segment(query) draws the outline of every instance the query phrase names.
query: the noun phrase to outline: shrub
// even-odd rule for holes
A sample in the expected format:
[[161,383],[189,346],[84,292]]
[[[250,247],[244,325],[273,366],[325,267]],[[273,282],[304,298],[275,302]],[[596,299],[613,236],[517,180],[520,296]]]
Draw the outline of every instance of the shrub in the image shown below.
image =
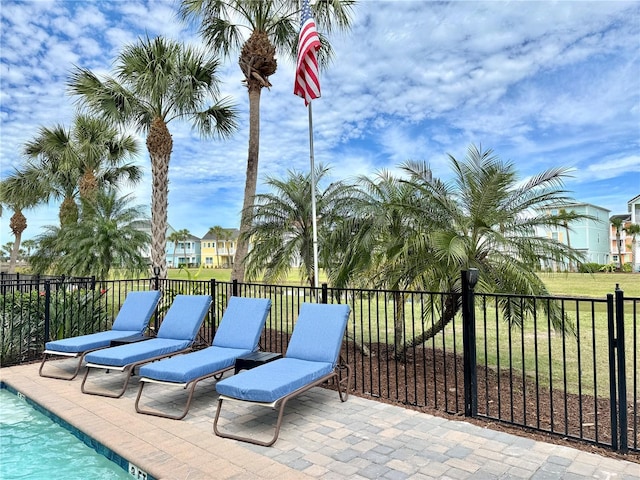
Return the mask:
[[603,265],[602,265],[598,263],[592,262],[590,263],[583,263],[579,265],[578,269],[579,273],[595,273],[602,270]]
[[[0,343],[0,365],[8,365],[22,362],[38,357],[49,339],[45,339],[45,292],[34,291],[27,292],[11,292],[0,296],[0,320],[2,324]],[[67,290],[62,288],[51,293],[49,308],[49,330],[51,339],[56,339],[96,332],[108,327],[107,303],[102,298],[102,293],[94,290]]]

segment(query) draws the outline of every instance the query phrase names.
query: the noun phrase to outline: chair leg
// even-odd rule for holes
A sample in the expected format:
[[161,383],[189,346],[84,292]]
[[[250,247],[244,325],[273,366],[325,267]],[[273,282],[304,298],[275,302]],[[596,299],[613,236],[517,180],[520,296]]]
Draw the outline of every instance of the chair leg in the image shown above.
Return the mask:
[[128,367],[124,369],[122,373],[126,376],[122,387],[119,391],[115,393],[102,391],[98,390],[90,390],[85,387],[85,384],[89,375],[89,373],[92,367],[88,366],[83,379],[81,386],[81,391],[86,394],[95,395],[112,398],[120,398],[125,392],[130,380],[132,373],[134,367]]
[[190,408],[191,401],[192,401],[197,381],[191,383],[189,390],[189,392],[185,407],[181,414],[171,415],[173,414],[166,414],[162,412],[155,410],[146,409],[140,406],[139,404],[144,386],[146,382],[140,382],[140,385],[135,403],[135,408],[138,413],[161,417],[170,419],[179,420],[183,419],[187,414]]
[[58,375],[50,373],[43,372],[44,366],[47,360],[47,353],[44,353],[42,361],[39,370],[39,375],[43,377],[50,378],[65,380],[69,381],[74,379],[78,374],[82,364],[83,359],[85,354],[80,355],[74,371],[69,375]]
[[284,408],[288,398],[283,399],[280,403],[278,416],[274,433],[271,439],[267,441],[263,441],[248,437],[233,434],[221,431],[218,427],[219,418],[222,407],[223,399],[219,397],[218,401],[218,405],[215,416],[213,426],[214,433],[218,436],[253,444],[267,447],[272,446],[276,441],[279,435],[283,417]]
[[[347,364],[343,364],[338,366],[337,371],[337,388],[341,402],[347,401],[351,382],[351,367]],[[343,378],[343,371],[346,370],[346,378]],[[344,384],[344,391],[340,388]]]

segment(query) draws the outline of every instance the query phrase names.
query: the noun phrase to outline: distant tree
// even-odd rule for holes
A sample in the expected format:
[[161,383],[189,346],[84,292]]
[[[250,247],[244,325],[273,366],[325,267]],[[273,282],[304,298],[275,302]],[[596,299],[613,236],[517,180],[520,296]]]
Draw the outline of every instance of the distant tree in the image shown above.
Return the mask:
[[180,241],[181,235],[178,231],[174,231],[167,237],[167,241],[171,242],[173,245],[173,247],[172,262],[175,263],[176,249],[177,251],[178,244]]
[[22,233],[27,229],[27,220],[22,211],[24,209],[33,206],[37,203],[37,199],[30,195],[30,192],[25,189],[22,177],[17,170],[0,182],[0,204],[7,206],[14,212],[10,220],[9,225],[14,237],[14,242],[12,242],[12,249],[9,256],[9,264],[8,273],[14,273],[17,262],[20,249]]
[[621,240],[621,233],[623,229],[624,221],[619,217],[612,217],[610,220],[611,225],[615,226],[616,232],[616,241],[618,257],[618,266],[622,271],[622,267],[623,261],[622,263]]
[[[160,277],[166,277],[167,271],[165,248],[167,225],[168,187],[168,176],[173,140],[167,124],[176,119],[187,120],[204,137],[216,136],[224,138],[230,136],[236,129],[236,111],[228,100],[218,100],[218,59],[211,53],[204,52],[161,37],[141,39],[136,43],[125,47],[115,62],[115,75],[101,80],[89,70],[78,68],[74,71],[69,82],[71,92],[78,97],[79,103],[93,113],[118,123],[133,126],[147,135],[146,143],[150,158],[152,175],[151,224],[152,235],[151,258],[153,265],[160,267]],[[213,101],[212,106],[206,106],[207,101]]]
[[28,239],[22,242],[22,246],[25,250],[25,254],[27,259],[31,256],[31,252],[36,248],[37,248],[37,242],[32,239]]
[[183,245],[183,254],[185,263],[185,267],[189,267],[189,264],[186,253],[186,244],[188,239],[190,238],[191,234],[188,229],[182,229],[176,232],[176,233],[179,240]]
[[226,232],[224,228],[218,225],[212,227],[208,230],[208,234],[212,235],[214,237],[216,254],[217,266],[220,267],[219,243],[219,240],[224,237]]
[[637,272],[636,268],[637,262],[636,264],[637,258],[637,238],[640,233],[640,224],[628,224],[624,229],[627,235],[630,235],[632,239],[632,271]]

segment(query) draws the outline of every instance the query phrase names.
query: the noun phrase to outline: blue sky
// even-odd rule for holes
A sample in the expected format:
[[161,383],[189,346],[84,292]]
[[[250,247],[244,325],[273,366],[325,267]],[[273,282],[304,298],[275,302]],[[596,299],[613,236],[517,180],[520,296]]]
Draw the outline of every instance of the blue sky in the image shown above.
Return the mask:
[[[479,144],[516,165],[522,179],[558,165],[575,169],[566,186],[576,200],[608,208],[612,214],[627,212],[627,201],[640,193],[640,3],[609,1],[450,2],[361,0],[355,9],[352,33],[333,37],[335,60],[321,76],[322,98],[313,102],[315,162],[331,166],[331,180],[352,181],[357,175],[373,175],[380,169],[394,170],[405,160],[426,160],[436,176],[446,180],[450,174],[447,153],[461,159],[471,143]],[[0,69],[0,175],[4,176],[22,162],[20,151],[42,126],[71,125],[75,106],[66,91],[66,82],[74,64],[106,75],[123,46],[144,35],[160,35],[199,45],[195,28],[176,19],[177,0],[58,1],[54,0],[2,1]],[[240,130],[228,141],[200,140],[187,124],[170,123],[174,146],[170,167],[169,224],[202,237],[211,226],[238,227],[245,179],[248,127],[248,99],[234,53],[220,72],[222,96],[232,96],[240,111]],[[308,119],[303,100],[293,95],[293,62],[281,57],[270,89],[262,92],[259,191],[267,175],[283,178],[289,169],[309,171]],[[22,238],[34,238],[43,226],[57,223],[58,204],[25,211],[29,225]],[[144,182],[135,189],[136,204],[150,205],[150,164],[142,139],[138,163],[145,170]],[[6,211],[0,221],[0,244],[13,240],[8,224],[11,212]]]

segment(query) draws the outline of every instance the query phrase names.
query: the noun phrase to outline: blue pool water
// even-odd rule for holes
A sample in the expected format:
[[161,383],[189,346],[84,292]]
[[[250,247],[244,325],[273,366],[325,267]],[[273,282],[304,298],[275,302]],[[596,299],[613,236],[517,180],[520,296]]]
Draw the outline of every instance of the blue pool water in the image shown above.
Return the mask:
[[0,388],[0,480],[27,479],[31,480],[44,479],[64,479],[68,480],[79,479],[122,479],[130,480],[134,478],[121,465],[117,464],[86,444],[71,432],[35,408],[26,401],[4,388]]

